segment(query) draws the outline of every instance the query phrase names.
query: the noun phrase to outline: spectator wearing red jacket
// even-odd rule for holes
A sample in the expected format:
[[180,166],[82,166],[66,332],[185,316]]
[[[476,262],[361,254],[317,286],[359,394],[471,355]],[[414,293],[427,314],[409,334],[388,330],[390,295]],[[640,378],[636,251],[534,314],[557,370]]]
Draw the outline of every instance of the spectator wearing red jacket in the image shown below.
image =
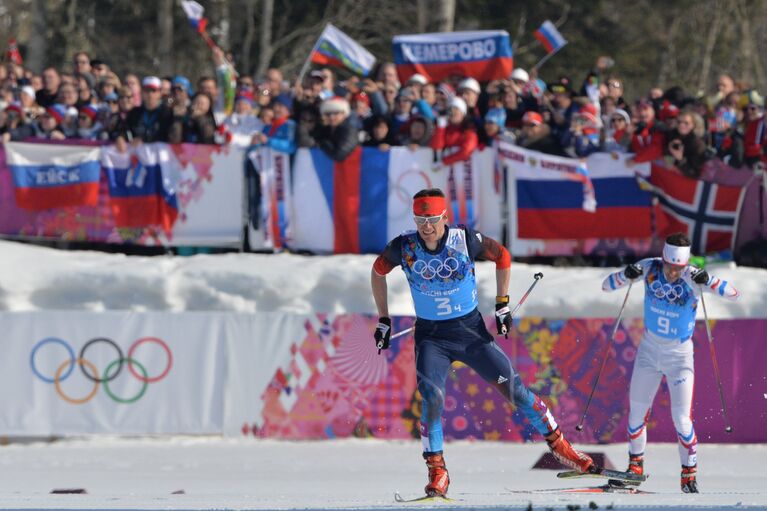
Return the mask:
[[448,166],[460,161],[468,160],[478,145],[478,137],[472,120],[467,117],[467,104],[462,98],[455,96],[448,103],[448,118],[440,117],[437,122],[437,127],[432,138],[431,147],[436,150],[443,150],[443,155],[440,161],[435,163],[436,167]]

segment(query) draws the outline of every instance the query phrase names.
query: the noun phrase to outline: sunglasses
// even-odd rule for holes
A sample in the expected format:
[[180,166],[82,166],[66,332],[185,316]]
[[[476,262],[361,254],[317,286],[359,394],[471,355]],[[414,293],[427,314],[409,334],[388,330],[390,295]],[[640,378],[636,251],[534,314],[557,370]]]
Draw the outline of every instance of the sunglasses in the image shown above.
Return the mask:
[[438,223],[443,217],[446,211],[445,209],[440,215],[434,216],[419,216],[417,215],[413,217],[416,224],[420,226],[424,225],[428,222],[429,224],[434,225]]

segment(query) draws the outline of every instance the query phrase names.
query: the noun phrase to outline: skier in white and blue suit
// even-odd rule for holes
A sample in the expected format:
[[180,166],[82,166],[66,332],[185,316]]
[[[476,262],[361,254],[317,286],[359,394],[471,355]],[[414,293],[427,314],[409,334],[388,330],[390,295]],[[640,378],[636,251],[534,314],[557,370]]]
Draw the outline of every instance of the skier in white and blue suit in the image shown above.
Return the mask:
[[628,430],[629,442],[629,472],[643,474],[643,460],[647,437],[646,426],[651,406],[662,378],[666,377],[670,394],[672,418],[677,432],[681,466],[681,490],[686,493],[698,493],[696,477],[697,457],[697,437],[694,430],[691,412],[694,383],[693,344],[692,339],[699,299],[702,291],[734,301],[739,298],[739,293],[732,285],[709,274],[705,270],[689,265],[691,240],[684,234],[676,233],[667,237],[661,258],[647,258],[607,277],[602,284],[603,291],[613,291],[628,285],[629,281],[642,277],[645,289],[644,316],[645,331],[636,355],[630,385]]
[[509,359],[488,332],[478,308],[477,289],[474,266],[478,258],[496,262],[496,326],[499,334],[508,332],[512,326],[508,293],[511,259],[508,251],[498,242],[464,226],[448,227],[447,204],[444,193],[438,189],[425,189],[414,195],[413,212],[417,230],[395,237],[376,260],[371,273],[371,284],[380,319],[374,337],[378,345],[388,349],[391,329],[388,307],[386,275],[398,265],[403,268],[409,283],[417,317],[414,336],[418,388],[422,396],[421,434],[424,458],[429,469],[429,480],[425,490],[428,495],[444,496],[448,490],[449,478],[443,456],[442,412],[445,400],[445,382],[451,363],[457,361],[467,364],[521,410],[535,428],[544,436],[557,459],[575,470],[586,473],[594,464],[589,456],[574,449],[565,438],[545,403],[525,387],[514,370]]

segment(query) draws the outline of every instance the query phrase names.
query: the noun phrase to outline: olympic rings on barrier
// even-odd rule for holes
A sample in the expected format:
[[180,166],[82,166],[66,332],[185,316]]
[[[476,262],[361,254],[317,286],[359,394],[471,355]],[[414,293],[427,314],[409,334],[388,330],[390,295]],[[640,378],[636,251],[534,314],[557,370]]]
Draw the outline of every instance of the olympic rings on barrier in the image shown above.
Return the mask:
[[145,337],[134,342],[128,352],[128,361],[132,360],[136,348],[143,343],[148,342],[154,342],[160,345],[166,353],[167,357],[167,364],[165,370],[155,377],[148,378],[145,370],[144,373],[143,377],[138,375],[133,369],[132,365],[129,361],[129,370],[136,378],[146,383],[154,383],[164,378],[171,369],[173,360],[171,351],[165,342],[158,338],[152,337]]
[[426,280],[430,280],[437,276],[444,279],[449,278],[461,265],[455,257],[447,257],[444,261],[434,258],[427,262],[423,260],[419,259],[414,262],[411,270]]
[[[106,394],[115,402],[127,404],[134,403],[144,395],[149,383],[153,383],[164,379],[171,370],[173,363],[172,351],[164,341],[155,337],[144,337],[133,342],[128,351],[127,358],[123,353],[119,346],[111,339],[103,337],[94,338],[85,343],[76,358],[74,350],[68,342],[56,337],[48,337],[37,342],[30,353],[30,366],[33,374],[46,383],[52,383],[61,399],[71,404],[83,404],[89,402],[97,393],[99,384],[103,384]],[[156,376],[150,377],[145,366],[137,361],[134,355],[138,347],[145,343],[156,343],[166,352],[167,362],[163,371]],[[38,369],[36,363],[36,357],[39,350],[47,344],[59,344],[67,350],[68,358],[57,367],[53,379],[43,375]],[[108,385],[120,374],[124,363],[127,363],[130,373],[143,384],[136,396],[126,398],[117,396]],[[93,383],[93,387],[85,397],[79,398],[68,396],[61,387],[61,383],[71,375],[75,366],[79,366],[83,375]],[[85,358],[85,354],[88,348],[99,342],[109,344],[117,353],[117,357],[106,366],[102,377],[100,378],[98,368],[92,362]],[[138,373],[133,367],[138,367]]]

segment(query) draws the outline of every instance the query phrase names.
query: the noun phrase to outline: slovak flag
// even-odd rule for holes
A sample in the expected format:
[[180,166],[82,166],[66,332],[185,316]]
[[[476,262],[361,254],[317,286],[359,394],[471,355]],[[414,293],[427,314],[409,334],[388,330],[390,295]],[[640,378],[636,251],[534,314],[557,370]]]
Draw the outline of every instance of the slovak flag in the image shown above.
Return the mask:
[[30,143],[9,142],[5,144],[6,162],[12,172],[16,202],[19,208],[38,210],[76,206],[96,206],[98,201],[100,173],[99,148],[86,146],[67,146]]
[[557,51],[566,45],[567,42],[551,21],[547,20],[542,23],[542,24],[534,33],[535,38],[541,43],[546,50],[548,55]]
[[117,227],[136,228],[150,226],[160,226],[169,235],[178,216],[178,203],[176,194],[179,172],[179,165],[170,147],[162,143],[143,144],[136,149],[120,153],[112,146],[103,149],[101,162],[107,175],[110,195],[110,203]]
[[654,163],[651,166],[651,183],[659,203],[656,209],[658,236],[663,237],[676,232],[686,233],[692,241],[692,253],[703,254],[732,249],[734,241],[744,188],[736,186],[727,186],[698,179],[689,178],[676,171]]
[[314,47],[310,56],[311,62],[322,65],[330,65],[338,67],[344,67],[359,75],[367,76],[371,70],[376,60],[370,52],[345,33],[334,26],[328,23]]
[[192,27],[199,33],[204,33],[206,30],[208,20],[204,17],[204,7],[196,1],[190,0],[182,0],[181,5]]

